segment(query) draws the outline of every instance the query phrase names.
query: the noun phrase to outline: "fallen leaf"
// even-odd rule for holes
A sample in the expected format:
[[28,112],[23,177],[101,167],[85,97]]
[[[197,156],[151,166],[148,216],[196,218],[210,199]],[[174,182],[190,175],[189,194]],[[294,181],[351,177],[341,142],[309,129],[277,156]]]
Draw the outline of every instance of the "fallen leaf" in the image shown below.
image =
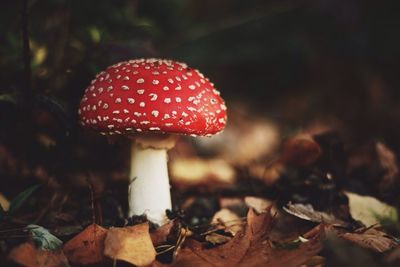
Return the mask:
[[365,248],[371,249],[377,252],[385,252],[392,249],[398,245],[399,243],[395,241],[392,237],[381,231],[373,228],[370,228],[362,232],[346,233],[339,235],[342,239],[348,240],[357,244]]
[[212,224],[217,224],[217,228],[219,229],[223,229],[225,231],[231,233],[234,237],[238,232],[243,230],[243,222],[237,214],[226,208],[224,208],[219,211],[215,213],[211,221]]
[[321,247],[319,240],[320,238],[319,226],[303,236],[310,240],[303,243],[296,249],[289,250],[272,248],[268,238],[268,234],[271,229],[273,222],[273,218],[269,212],[258,215],[251,209],[248,214],[246,228],[227,243],[207,250],[200,242],[193,240],[188,240],[187,244],[180,252],[173,266],[199,266],[203,267],[210,266],[218,267],[233,266],[244,266],[248,267],[259,266],[286,266],[284,267],[298,266],[305,262],[314,256],[320,251]]
[[37,248],[30,242],[26,242],[12,249],[8,257],[12,261],[20,265],[28,267],[68,267],[69,264],[67,259],[61,250],[54,251],[44,250]]
[[58,250],[63,245],[62,241],[53,235],[46,229],[45,228],[38,225],[31,224],[25,227],[29,231],[32,238],[34,242],[37,247],[43,250]]
[[284,210],[288,213],[299,218],[310,221],[320,223],[325,223],[330,224],[336,226],[346,227],[350,225],[349,224],[335,217],[334,215],[319,211],[314,210],[313,206],[309,204],[298,204],[300,203],[293,204],[289,202],[283,209]]
[[68,259],[71,263],[78,264],[93,264],[101,262],[104,260],[104,243],[107,232],[105,228],[95,224],[91,224],[81,232],[69,241],[64,245],[63,250]]
[[286,164],[294,166],[308,166],[315,162],[322,154],[321,147],[313,139],[310,135],[300,135],[302,136],[297,136],[287,139],[283,144],[282,148],[282,152],[280,160]]
[[174,225],[174,220],[170,220],[169,222],[159,227],[150,233],[150,235],[152,242],[155,247],[161,245],[166,242],[169,234],[171,230]]
[[377,154],[380,164],[384,170],[385,174],[384,174],[380,183],[380,187],[384,190],[390,189],[392,185],[396,182],[397,178],[398,178],[399,170],[397,163],[397,158],[394,152],[388,148],[385,144],[381,142],[377,142],[376,145],[376,150]]
[[150,236],[148,223],[144,223],[138,225],[121,228],[110,228],[106,236],[104,254],[111,259],[121,260],[138,266],[143,266],[151,264],[155,260],[156,252]]
[[212,234],[208,234],[205,238],[205,240],[209,242],[214,245],[218,245],[226,243],[232,239],[232,237],[227,236],[216,233],[210,233]]
[[244,200],[247,206],[254,209],[256,212],[260,213],[264,212],[268,209],[273,205],[273,202],[263,198],[260,198],[251,196],[247,196]]
[[344,192],[349,199],[349,203],[350,213],[353,218],[362,222],[366,227],[379,223],[379,221],[383,219],[392,221],[396,222],[398,218],[398,214],[395,208],[380,201],[370,196],[362,196],[354,193],[348,192]]

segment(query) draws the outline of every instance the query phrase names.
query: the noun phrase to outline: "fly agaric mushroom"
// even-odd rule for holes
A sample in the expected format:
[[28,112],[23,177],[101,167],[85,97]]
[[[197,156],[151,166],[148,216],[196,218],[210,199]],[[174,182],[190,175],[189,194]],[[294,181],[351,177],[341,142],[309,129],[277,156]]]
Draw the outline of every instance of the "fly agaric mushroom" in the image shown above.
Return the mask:
[[227,120],[226,107],[219,93],[209,81],[197,70],[188,68],[186,64],[169,60],[155,59],[136,59],[112,65],[97,75],[85,92],[78,111],[82,126],[99,132],[103,135],[125,135],[132,139],[129,196],[129,216],[145,214],[149,220],[160,225],[167,221],[165,210],[171,209],[171,202],[167,163],[167,150],[174,146],[177,135],[204,136],[211,136],[223,130]]

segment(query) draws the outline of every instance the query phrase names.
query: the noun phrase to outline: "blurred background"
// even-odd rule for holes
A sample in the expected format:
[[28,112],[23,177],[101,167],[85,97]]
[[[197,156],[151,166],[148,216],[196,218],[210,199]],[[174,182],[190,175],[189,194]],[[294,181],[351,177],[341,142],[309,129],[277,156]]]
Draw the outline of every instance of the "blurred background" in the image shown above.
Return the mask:
[[[97,73],[116,62],[143,57],[169,58],[185,62],[192,67],[197,68],[213,81],[227,103],[229,114],[229,125],[223,134],[212,138],[183,138],[171,153],[171,174],[175,191],[193,194],[261,195],[274,199],[284,196],[283,203],[294,198],[292,194],[283,194],[279,187],[302,191],[307,197],[296,195],[298,201],[310,202],[309,190],[292,185],[292,179],[304,181],[317,174],[317,196],[326,195],[319,185],[329,183],[331,189],[350,188],[361,193],[374,195],[398,205],[398,174],[396,154],[400,151],[399,129],[398,125],[400,116],[398,71],[400,67],[400,20],[396,1],[322,0],[291,0],[285,1],[241,0],[199,1],[179,0],[51,1],[1,1],[0,6],[0,193],[9,200],[25,188],[40,183],[43,194],[28,205],[34,210],[44,206],[43,214],[29,214],[25,216],[44,216],[50,211],[74,210],[76,218],[91,219],[89,190],[101,200],[105,218],[121,217],[126,208],[126,195],[129,155],[129,140],[109,140],[94,133],[81,131],[77,123],[77,108],[84,90]],[[298,156],[288,155],[281,143],[301,135],[306,141]],[[23,25],[27,25],[31,56],[31,77],[24,67],[27,59],[23,52]],[[295,165],[295,173],[287,171],[283,166]],[[23,15],[23,2],[27,4],[28,17]],[[174,194],[178,204],[184,193]],[[56,222],[72,220],[56,217]],[[289,141],[289,151],[294,150]]]

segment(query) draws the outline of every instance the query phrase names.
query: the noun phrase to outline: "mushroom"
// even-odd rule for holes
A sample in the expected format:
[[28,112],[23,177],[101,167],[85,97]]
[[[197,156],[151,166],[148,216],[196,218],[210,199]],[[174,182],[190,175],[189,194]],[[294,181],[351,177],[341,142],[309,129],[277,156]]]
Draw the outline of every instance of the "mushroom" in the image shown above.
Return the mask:
[[149,220],[156,224],[161,225],[167,222],[166,210],[171,208],[171,202],[167,163],[167,150],[173,148],[178,135],[202,136],[210,136],[220,132],[224,129],[227,120],[226,107],[222,98],[212,83],[197,70],[189,68],[186,64],[170,60],[158,59],[135,59],[116,64],[99,73],[86,90],[82,98],[78,112],[82,126],[99,132],[103,135],[123,135],[132,138],[129,194],[129,216],[145,214]]

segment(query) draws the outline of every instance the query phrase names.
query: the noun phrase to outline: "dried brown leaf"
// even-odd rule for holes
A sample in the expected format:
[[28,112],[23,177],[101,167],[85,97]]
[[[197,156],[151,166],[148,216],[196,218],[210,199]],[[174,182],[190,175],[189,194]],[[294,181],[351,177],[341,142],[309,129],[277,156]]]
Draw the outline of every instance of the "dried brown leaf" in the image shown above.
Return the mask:
[[30,242],[26,242],[12,249],[8,257],[12,261],[20,265],[28,267],[68,267],[70,266],[67,259],[61,250],[53,251],[46,250],[42,250],[37,248]]
[[155,247],[160,245],[166,242],[167,240],[167,238],[171,230],[174,225],[174,220],[170,220],[169,222],[159,227],[155,230],[150,233],[151,238],[152,242]]
[[211,233],[205,237],[205,240],[209,242],[214,245],[218,245],[226,243],[232,239],[232,237],[227,236],[216,233]]
[[104,254],[111,259],[121,260],[138,266],[143,266],[151,264],[154,261],[156,254],[149,232],[149,227],[147,222],[139,225],[121,228],[113,228],[109,229],[105,240],[105,247]]
[[260,213],[264,212],[268,209],[273,205],[273,202],[269,200],[261,198],[250,196],[248,196],[244,198],[244,200],[247,206],[254,209],[256,212]]
[[206,249],[201,243],[194,240],[188,240],[186,247],[181,250],[173,266],[212,266],[216,267],[235,266],[244,266],[248,267],[257,266],[297,266],[303,263],[318,253],[321,247],[319,241],[320,235],[320,231],[315,229],[306,236],[310,241],[300,244],[298,248],[290,250],[272,248],[268,238],[269,233],[273,223],[273,218],[269,212],[258,215],[252,210],[250,210],[247,219],[247,225],[244,231],[237,234],[232,240],[225,244],[211,249]]
[[107,231],[106,229],[96,224],[92,224],[85,229],[64,245],[63,250],[68,259],[71,263],[82,264],[93,264],[101,262],[104,260],[104,242],[106,237]]
[[212,224],[218,224],[218,228],[225,230],[225,231],[231,233],[234,237],[238,232],[243,230],[243,222],[237,214],[226,208],[224,208],[215,213],[211,221]]
[[299,218],[310,221],[320,223],[325,223],[337,226],[345,227],[349,225],[348,223],[341,220],[337,218],[332,214],[329,214],[321,211],[317,211],[309,204],[298,204],[300,203],[293,204],[289,202],[283,209],[288,213]]
[[311,136],[307,135],[299,136],[293,137],[285,141],[282,147],[281,161],[287,164],[295,166],[308,166],[315,162],[322,154],[321,147],[313,140]]
[[393,238],[389,236],[385,233],[379,230],[371,228],[363,232],[359,233],[345,233],[338,236],[342,237],[342,238],[355,243],[361,246],[366,248],[371,249],[377,252],[384,252],[392,249],[398,245],[398,244]]

